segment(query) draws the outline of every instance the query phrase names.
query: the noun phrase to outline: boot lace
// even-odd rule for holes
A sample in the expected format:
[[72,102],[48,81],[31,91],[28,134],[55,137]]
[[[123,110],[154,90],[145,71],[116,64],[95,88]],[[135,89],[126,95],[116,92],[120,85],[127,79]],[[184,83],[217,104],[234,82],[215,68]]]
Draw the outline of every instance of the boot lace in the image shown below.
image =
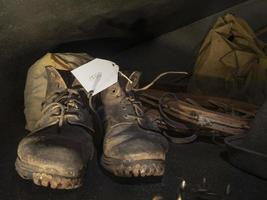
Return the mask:
[[[142,126],[144,121],[144,113],[142,108],[142,104],[140,101],[136,101],[134,97],[130,96],[131,97],[128,97],[129,102],[131,102],[134,108],[136,115],[130,116],[135,119],[137,119],[139,125],[144,128],[146,128]],[[161,78],[166,75],[171,74],[182,74],[186,75],[189,73],[185,72],[169,71],[170,72],[165,72],[156,77],[154,80],[147,85],[141,88],[136,88],[132,87],[130,92],[134,92],[143,91],[148,89],[152,86]],[[181,138],[171,137],[173,136],[168,135],[165,131],[161,131],[162,134],[170,141],[178,144],[189,143],[193,141],[198,137],[194,134],[187,137]],[[160,99],[159,104],[159,111],[165,122],[167,124],[173,128],[175,128],[178,124],[180,127],[180,124],[171,119],[164,113],[163,109],[164,101],[163,101],[166,96],[165,95]],[[133,83],[130,78],[129,78],[124,74],[120,71],[121,76],[125,78],[129,83],[129,84],[133,85]],[[152,128],[152,132],[156,129]],[[174,95],[172,94],[167,94],[172,96]],[[147,128],[151,130],[151,127]]]
[[128,113],[126,117],[127,119],[132,118],[133,120],[137,120],[138,123],[141,127],[144,121],[144,112],[142,108],[142,103],[140,101],[136,100],[136,99],[133,95],[129,95],[131,96],[126,97],[126,100],[132,105],[135,112],[136,113],[132,114]]
[[[151,82],[147,85],[141,88],[137,88],[131,87],[131,90],[128,95],[127,99],[132,105],[134,109],[135,113],[135,115],[131,114],[127,114],[128,118],[132,118],[137,120],[139,125],[143,126],[142,125],[144,121],[144,113],[142,107],[142,103],[135,98],[133,94],[133,92],[136,92],[146,90],[153,86],[158,80],[164,76],[171,74],[181,74],[186,75],[189,73],[185,72],[172,71],[169,71],[162,73],[159,75]],[[134,84],[131,78],[135,72],[134,72],[128,77],[123,73],[120,70],[119,73],[121,76],[122,77],[126,79],[128,83],[132,85]]]
[[58,123],[58,126],[61,127],[66,119],[71,117],[78,121],[79,117],[78,113],[79,107],[83,106],[81,101],[80,100],[80,90],[68,89],[62,92],[57,92],[53,94],[53,95],[43,102],[42,117],[37,123],[36,125],[37,129],[45,127]]

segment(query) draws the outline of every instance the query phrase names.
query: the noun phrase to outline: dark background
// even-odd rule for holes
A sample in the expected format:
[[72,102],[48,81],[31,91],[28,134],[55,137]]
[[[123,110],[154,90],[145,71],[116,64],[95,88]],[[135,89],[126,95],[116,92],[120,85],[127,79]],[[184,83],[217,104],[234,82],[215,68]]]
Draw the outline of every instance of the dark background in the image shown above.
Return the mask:
[[[127,1],[123,0],[44,0],[40,1],[32,0],[0,0],[0,64],[1,68],[0,79],[0,84],[6,87],[2,87],[0,103],[12,105],[7,107],[16,107],[22,104],[23,90],[27,69],[34,61],[58,45],[64,43],[76,41],[109,38],[122,38],[128,41],[133,45],[144,40],[155,37],[163,33],[170,31],[199,19],[205,17],[241,2],[245,0],[203,0],[199,1],[189,0],[131,0]],[[113,44],[107,44],[107,49]],[[91,44],[87,44],[89,49]]]
[[143,82],[148,82],[154,76],[160,72],[172,69],[181,70],[191,70],[200,44],[206,34],[219,15],[229,12],[233,13],[246,19],[255,31],[267,25],[267,0],[204,0],[198,1],[190,0],[137,0],[133,1],[113,0],[87,0],[45,0],[41,1],[27,0],[20,0],[8,1],[0,0],[0,59],[1,111],[0,188],[0,200],[55,199],[85,200],[90,199],[120,199],[147,200],[159,194],[170,200],[175,198],[180,176],[184,177],[191,189],[201,182],[202,178],[206,176],[209,186],[214,192],[223,193],[226,185],[231,183],[232,193],[229,199],[241,200],[267,199],[267,181],[255,177],[235,168],[228,163],[224,148],[211,143],[210,139],[198,141],[189,145],[171,145],[168,155],[166,173],[161,181],[156,180],[135,181],[131,180],[125,181],[120,180],[105,173],[98,164],[97,158],[89,165],[85,184],[82,188],[72,191],[56,191],[35,186],[31,183],[21,179],[16,173],[14,166],[18,141],[26,134],[24,130],[23,101],[23,94],[24,84],[28,67],[37,59],[48,51],[61,52],[86,52],[96,57],[111,59],[126,69],[138,69],[144,71]]

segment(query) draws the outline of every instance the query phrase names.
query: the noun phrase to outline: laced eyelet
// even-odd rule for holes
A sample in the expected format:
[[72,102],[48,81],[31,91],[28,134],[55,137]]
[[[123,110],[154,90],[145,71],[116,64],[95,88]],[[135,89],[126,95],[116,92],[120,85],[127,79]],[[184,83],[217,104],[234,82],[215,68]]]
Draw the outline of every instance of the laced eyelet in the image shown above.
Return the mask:
[[[42,111],[43,115],[41,119],[37,122],[36,127],[41,127],[46,126],[47,122],[52,118],[58,120],[59,127],[60,125],[61,127],[65,119],[65,115],[67,117],[74,117],[78,119],[83,117],[81,116],[79,112],[74,112],[74,110],[78,110],[79,108],[82,104],[79,100],[76,99],[78,95],[76,91],[69,89],[67,91],[60,93],[56,93],[44,102],[42,104]],[[71,113],[68,112],[71,111]]]

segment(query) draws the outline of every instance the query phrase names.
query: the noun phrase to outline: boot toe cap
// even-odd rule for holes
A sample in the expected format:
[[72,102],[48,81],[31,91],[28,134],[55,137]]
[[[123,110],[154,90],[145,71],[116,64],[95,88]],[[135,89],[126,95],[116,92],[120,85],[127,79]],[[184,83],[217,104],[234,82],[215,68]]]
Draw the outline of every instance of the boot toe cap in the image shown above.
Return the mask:
[[70,141],[65,138],[57,136],[48,137],[42,136],[36,136],[32,135],[24,138],[20,143],[18,147],[18,158],[23,162],[39,171],[43,171],[62,176],[71,177],[79,176],[79,172],[80,173],[84,166],[84,159],[82,156],[80,146]]
[[104,152],[106,156],[118,159],[127,160],[165,160],[165,156],[168,149],[168,144],[165,138],[161,135],[157,133],[146,131],[138,127],[132,127],[119,134],[115,134],[114,136],[107,139],[104,144]]

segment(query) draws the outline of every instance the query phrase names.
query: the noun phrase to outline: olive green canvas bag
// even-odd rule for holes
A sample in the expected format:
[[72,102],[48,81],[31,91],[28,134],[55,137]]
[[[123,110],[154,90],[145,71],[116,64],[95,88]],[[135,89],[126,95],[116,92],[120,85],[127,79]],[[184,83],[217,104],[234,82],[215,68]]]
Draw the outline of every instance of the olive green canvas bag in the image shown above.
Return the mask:
[[188,89],[191,92],[196,94],[220,96],[237,99],[256,104],[260,104],[263,103],[267,95],[267,57],[264,51],[265,45],[257,39],[255,34],[246,22],[242,19],[229,14],[219,18],[206,37],[199,51],[190,83]]

